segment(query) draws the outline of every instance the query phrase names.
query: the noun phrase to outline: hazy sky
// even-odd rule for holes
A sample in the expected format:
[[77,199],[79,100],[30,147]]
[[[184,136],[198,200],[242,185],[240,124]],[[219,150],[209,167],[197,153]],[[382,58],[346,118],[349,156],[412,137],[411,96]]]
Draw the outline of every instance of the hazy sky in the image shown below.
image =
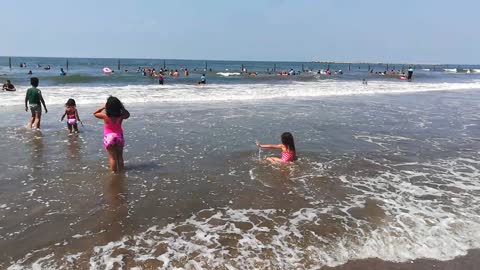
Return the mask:
[[372,61],[428,63],[480,63],[480,28],[479,19],[480,1],[468,0],[447,1],[443,0],[392,1],[386,0],[289,0],[246,0],[242,1],[212,0],[83,0],[79,1],[57,0],[1,0],[3,38],[0,44],[0,55],[9,56],[107,57],[138,58],[253,60],[332,61]]

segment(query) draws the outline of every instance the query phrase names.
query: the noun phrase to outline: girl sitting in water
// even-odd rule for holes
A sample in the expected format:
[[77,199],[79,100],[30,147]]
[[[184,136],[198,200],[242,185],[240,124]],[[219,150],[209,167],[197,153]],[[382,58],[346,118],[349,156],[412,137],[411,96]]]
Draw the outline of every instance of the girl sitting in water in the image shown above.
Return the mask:
[[69,99],[66,104],[65,103],[66,109],[64,114],[61,118],[62,122],[66,115],[67,117],[67,127],[70,134],[72,133],[72,128],[75,133],[78,133],[78,126],[77,122],[78,122],[82,123],[79,117],[78,112],[76,108],[76,103],[74,99]]
[[[107,100],[106,104],[95,111],[93,116],[104,120],[104,146],[108,153],[110,169],[114,172],[123,171],[124,169],[123,151],[124,145],[124,141],[122,125],[122,120],[130,118],[130,113],[125,108],[118,98],[110,96]],[[105,109],[105,113],[101,112]]]
[[268,157],[267,160],[273,163],[280,162],[288,163],[297,160],[295,147],[294,140],[292,134],[288,132],[284,132],[281,136],[281,140],[282,144],[276,145],[264,145],[260,144],[257,140],[256,145],[261,148],[282,149],[282,156],[281,158],[275,157]]

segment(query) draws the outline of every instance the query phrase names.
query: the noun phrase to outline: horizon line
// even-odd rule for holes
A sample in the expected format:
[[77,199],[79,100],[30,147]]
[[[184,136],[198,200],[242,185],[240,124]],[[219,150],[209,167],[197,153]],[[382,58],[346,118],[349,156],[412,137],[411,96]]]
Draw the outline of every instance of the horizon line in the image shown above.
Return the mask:
[[210,61],[237,62],[269,62],[280,63],[284,62],[301,63],[308,63],[331,64],[372,64],[413,65],[427,65],[431,66],[442,65],[471,65],[475,66],[480,64],[444,63],[426,63],[404,62],[400,62],[364,61],[353,61],[349,62],[343,61],[331,61],[309,60],[305,61],[291,60],[243,60],[221,59],[198,59],[176,58],[153,58],[137,57],[139,58],[131,57],[97,57],[59,56],[12,56],[14,55],[8,56],[2,55],[0,58],[49,58],[66,59],[64,60],[73,59],[103,59],[126,60],[164,60],[197,61],[202,61],[206,62]]

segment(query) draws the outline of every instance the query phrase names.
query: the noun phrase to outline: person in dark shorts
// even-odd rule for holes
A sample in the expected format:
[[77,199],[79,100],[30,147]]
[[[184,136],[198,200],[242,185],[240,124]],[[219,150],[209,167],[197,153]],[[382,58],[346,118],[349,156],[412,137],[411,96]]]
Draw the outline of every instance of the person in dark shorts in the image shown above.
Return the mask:
[[[37,88],[39,84],[39,79],[33,76],[30,80],[32,87],[28,89],[26,94],[25,101],[25,112],[30,108],[31,114],[31,118],[27,127],[32,128],[34,125],[36,129],[40,129],[41,114],[42,112],[41,107],[41,103],[45,109],[45,113],[48,113],[45,103],[40,90]],[[29,108],[27,105],[28,102]]]
[[159,84],[162,85],[164,84],[164,78],[161,71],[160,73],[159,71],[158,78]]
[[206,78],[205,74],[202,74],[202,75],[199,82],[197,83],[200,84],[206,84]]
[[409,66],[407,76],[408,81],[411,81],[412,79],[413,74],[414,70],[411,66],[410,68]]

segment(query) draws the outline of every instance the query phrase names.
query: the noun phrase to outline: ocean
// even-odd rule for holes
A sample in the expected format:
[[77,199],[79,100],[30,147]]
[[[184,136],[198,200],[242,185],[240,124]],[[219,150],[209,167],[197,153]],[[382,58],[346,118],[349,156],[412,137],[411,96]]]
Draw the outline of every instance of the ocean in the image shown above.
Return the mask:
[[[373,64],[213,61],[206,61],[165,60],[166,68],[180,70],[180,78],[165,77],[165,85],[159,85],[157,80],[137,72],[138,67],[163,68],[164,60],[120,59],[120,70],[117,59],[70,59],[67,71],[65,59],[43,58],[14,58],[11,70],[5,57],[0,60],[0,80],[11,79],[17,92],[0,92],[0,242],[0,268],[16,269],[316,269],[374,258],[397,263],[426,259],[448,261],[480,247],[480,117],[478,113],[480,96],[480,66],[416,65],[412,83],[400,79],[400,75],[380,75],[374,73],[386,70],[386,65]],[[107,156],[102,146],[103,124],[91,115],[110,95],[117,96],[131,113],[132,117],[124,122],[126,171],[122,174],[109,173]],[[30,114],[24,111],[25,92],[29,83],[29,70],[40,79],[40,87],[50,112],[42,115],[42,131],[32,131],[25,128]],[[255,141],[278,145],[281,133],[287,131],[294,135],[299,160],[293,164],[272,165],[265,161],[265,157],[281,155],[278,151],[256,148]],[[68,136],[65,123],[59,123],[67,98],[74,98],[83,124],[78,135]],[[314,70],[293,76],[276,75],[280,71],[300,70]],[[343,74],[316,74],[329,66],[332,71],[341,69]],[[196,85],[202,73],[206,73],[207,85]],[[115,70],[115,74],[103,74],[104,66]],[[241,74],[242,66],[258,76]],[[388,68],[397,70],[409,66],[397,64]],[[67,76],[59,76],[60,67],[66,68]],[[191,71],[187,78],[182,71],[185,67]],[[27,68],[18,67],[25,61]]]

